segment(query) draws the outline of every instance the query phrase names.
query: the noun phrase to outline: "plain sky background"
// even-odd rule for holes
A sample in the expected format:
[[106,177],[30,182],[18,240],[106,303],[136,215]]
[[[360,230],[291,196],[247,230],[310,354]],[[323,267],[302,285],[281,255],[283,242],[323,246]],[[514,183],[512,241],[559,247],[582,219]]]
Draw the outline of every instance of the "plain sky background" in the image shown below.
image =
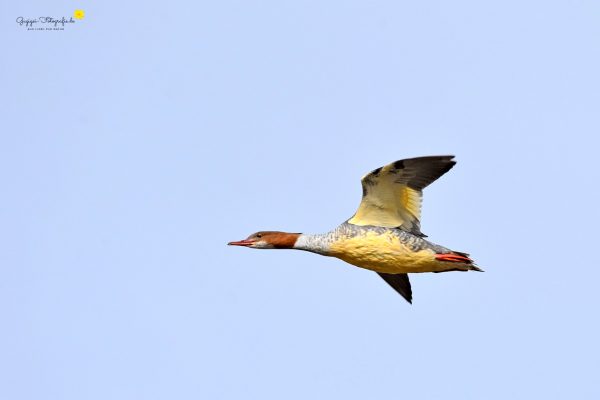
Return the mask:
[[[598,208],[600,109],[600,3],[596,1],[213,1],[80,2],[58,1],[4,1],[0,6],[1,63],[0,196],[0,390],[1,399],[509,399],[600,399]],[[455,153],[458,165],[424,192],[422,228],[432,241],[471,254],[487,272],[413,275],[414,305],[410,306],[373,273],[333,259],[302,252],[248,250],[224,245],[261,229],[324,233],[352,215],[361,199],[360,176],[398,158]],[[16,17],[70,16],[76,8],[85,10],[85,19],[59,32],[27,31],[15,23]]]

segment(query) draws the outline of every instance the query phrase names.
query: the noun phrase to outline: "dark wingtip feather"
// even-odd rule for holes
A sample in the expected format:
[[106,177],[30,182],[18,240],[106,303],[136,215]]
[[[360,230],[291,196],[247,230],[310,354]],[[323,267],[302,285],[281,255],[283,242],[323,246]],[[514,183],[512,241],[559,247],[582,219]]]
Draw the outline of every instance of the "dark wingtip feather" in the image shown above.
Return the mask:
[[408,302],[412,305],[412,290],[410,282],[407,274],[396,274],[378,273],[378,275],[404,298]]
[[[420,157],[402,160],[402,168],[407,171],[410,178],[401,183],[405,183],[410,187],[417,190],[422,190],[450,170],[457,163],[453,159],[454,155],[449,155],[445,156],[432,156]],[[398,163],[397,161],[394,165]]]

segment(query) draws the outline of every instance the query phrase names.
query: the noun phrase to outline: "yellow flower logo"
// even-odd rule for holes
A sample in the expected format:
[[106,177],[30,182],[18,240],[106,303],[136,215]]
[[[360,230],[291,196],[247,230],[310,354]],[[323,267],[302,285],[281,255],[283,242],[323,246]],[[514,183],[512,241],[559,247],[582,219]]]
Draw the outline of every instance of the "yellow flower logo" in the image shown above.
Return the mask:
[[75,10],[73,15],[75,19],[76,19],[80,20],[84,18],[85,14],[83,10]]

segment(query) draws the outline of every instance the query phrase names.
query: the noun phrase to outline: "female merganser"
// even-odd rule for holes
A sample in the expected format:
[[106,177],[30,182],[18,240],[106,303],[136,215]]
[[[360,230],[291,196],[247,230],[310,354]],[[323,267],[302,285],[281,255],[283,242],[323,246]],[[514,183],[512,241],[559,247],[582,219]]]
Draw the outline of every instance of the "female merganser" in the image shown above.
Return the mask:
[[362,178],[362,200],[355,215],[330,232],[323,234],[307,234],[272,231],[263,231],[252,234],[247,239],[228,243],[229,245],[242,246],[260,249],[295,249],[308,251],[327,256],[336,257],[353,265],[375,271],[391,286],[410,303],[412,303],[412,291],[407,273],[482,270],[476,266],[467,253],[458,252],[430,242],[424,239],[425,235],[420,230],[420,220],[422,197],[422,190],[453,167],[456,162],[452,160],[455,156],[431,156],[400,160],[374,170]]

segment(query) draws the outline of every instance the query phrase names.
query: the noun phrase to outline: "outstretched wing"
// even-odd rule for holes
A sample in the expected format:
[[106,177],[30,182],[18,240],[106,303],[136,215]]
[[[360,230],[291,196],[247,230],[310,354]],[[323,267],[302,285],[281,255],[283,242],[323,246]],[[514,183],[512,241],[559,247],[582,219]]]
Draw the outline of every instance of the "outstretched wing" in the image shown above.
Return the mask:
[[455,156],[429,156],[396,161],[383,167],[374,170],[362,178],[363,197],[358,209],[354,216],[348,220],[349,223],[362,226],[369,225],[402,229],[419,236],[424,236],[420,230],[420,219],[422,196],[422,190],[453,167],[456,162],[452,160]]

